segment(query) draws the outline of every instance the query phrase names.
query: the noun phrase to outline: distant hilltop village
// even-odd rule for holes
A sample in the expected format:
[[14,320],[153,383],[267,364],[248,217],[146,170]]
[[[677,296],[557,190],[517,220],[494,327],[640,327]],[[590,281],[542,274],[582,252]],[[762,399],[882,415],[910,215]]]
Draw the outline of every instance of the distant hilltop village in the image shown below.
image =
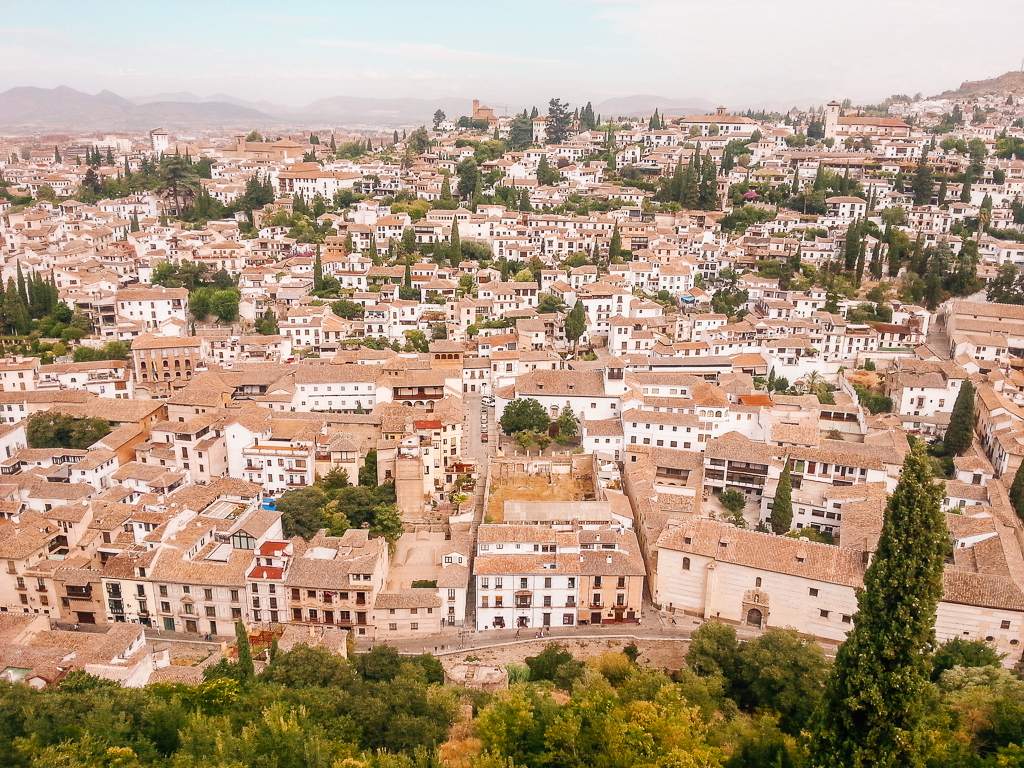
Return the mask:
[[610,115],[553,98],[545,108],[506,113],[475,100],[465,116],[437,110],[427,125],[403,130],[65,131],[0,137],[0,677],[44,688],[81,669],[129,685],[188,678],[145,635],[215,640],[243,631],[293,644],[301,637],[336,652],[382,642],[446,645],[455,639],[650,624],[670,636],[695,619],[720,619],[753,634],[781,626],[829,643],[850,633],[866,570],[877,552],[887,500],[915,443],[927,446],[949,536],[935,635],[987,643],[1012,667],[1024,651],[1024,109],[1017,95],[972,92],[768,113]]

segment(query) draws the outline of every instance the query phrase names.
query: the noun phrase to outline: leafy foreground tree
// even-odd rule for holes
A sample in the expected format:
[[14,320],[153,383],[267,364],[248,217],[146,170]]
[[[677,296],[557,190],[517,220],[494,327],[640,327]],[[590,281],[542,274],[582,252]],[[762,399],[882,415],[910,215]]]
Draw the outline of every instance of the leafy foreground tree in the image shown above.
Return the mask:
[[941,509],[942,488],[933,482],[930,461],[922,445],[915,445],[904,461],[901,478],[886,507],[882,534],[873,560],[866,573],[851,632],[839,650],[810,741],[810,765],[816,768],[880,766],[908,768],[923,765],[925,735],[922,724],[926,714],[937,605],[942,593],[942,568],[950,541]]
[[941,645],[934,655],[931,676],[933,680],[938,680],[945,671],[957,667],[1000,667],[1001,655],[991,646],[982,641],[974,640],[968,640],[958,637],[954,637]]
[[566,317],[564,327],[564,332],[567,339],[572,343],[574,352],[577,348],[579,339],[582,337],[586,330],[586,320],[585,309],[581,301],[578,299],[572,309]]

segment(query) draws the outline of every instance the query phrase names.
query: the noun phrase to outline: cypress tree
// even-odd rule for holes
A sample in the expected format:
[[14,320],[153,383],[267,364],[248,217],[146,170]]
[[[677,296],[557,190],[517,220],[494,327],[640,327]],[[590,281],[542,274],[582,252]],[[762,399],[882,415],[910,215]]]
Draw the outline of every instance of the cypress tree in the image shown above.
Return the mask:
[[877,280],[881,279],[882,275],[881,244],[881,240],[877,240],[873,249],[870,264],[870,273],[873,279]]
[[108,146],[106,154],[106,163],[109,167],[114,165],[114,159],[112,151],[112,148]]
[[451,193],[450,177],[448,173],[446,172],[443,177],[440,195],[440,203],[449,204],[453,201],[452,191]]
[[412,275],[411,268],[412,262],[410,256],[407,255],[405,262],[405,266],[403,280],[403,287],[407,289],[412,289]]
[[773,502],[770,522],[772,530],[776,535],[783,535],[791,529],[793,515],[792,500],[792,486],[790,466],[787,458],[784,468],[780,477]]
[[1009,493],[1010,500],[1016,513],[1021,520],[1024,521],[1024,461],[1022,461],[1015,474]]
[[929,458],[922,443],[916,444],[904,461],[901,478],[887,504],[881,537],[858,596],[858,610],[853,619],[853,629],[839,650],[809,740],[811,768],[832,768],[836,766],[922,766],[925,735],[921,724],[928,710],[928,691],[937,604],[942,594],[943,563],[950,544],[941,505],[944,490],[933,482]]
[[31,325],[28,309],[15,284],[14,279],[9,277],[8,279],[2,307],[5,323],[12,333],[21,335],[29,332]]
[[239,670],[243,679],[250,680],[254,677],[255,672],[248,635],[244,623],[240,620],[235,623],[235,632],[237,645]]
[[698,196],[699,207],[703,210],[714,210],[717,206],[717,175],[714,164],[709,151],[705,156],[702,167]]
[[40,307],[40,295],[37,286],[39,285],[36,274],[33,270],[30,274],[27,281],[27,289],[29,314],[31,318],[36,318],[41,316]]
[[62,162],[61,156],[57,146],[55,144],[54,149],[54,162],[58,164]]
[[123,176],[126,181],[131,177],[131,172],[129,159],[127,155],[125,155],[124,158]]
[[25,279],[20,260],[18,260],[16,268],[17,292],[23,303],[28,304],[28,293]]
[[321,289],[323,285],[323,271],[320,245],[317,244],[314,258],[313,267],[314,291],[317,291]]
[[700,145],[698,144],[692,155],[684,176],[683,188],[680,201],[681,205],[685,208],[690,209],[696,209],[700,200],[700,179],[701,175],[700,158]]
[[866,243],[864,239],[860,240],[855,269],[855,284],[859,287],[861,283],[865,267],[866,247]]
[[368,251],[368,256],[371,260],[372,264],[377,265],[379,264],[379,257],[376,245],[375,237],[371,234]]
[[130,232],[140,232],[140,226],[137,212],[133,212],[130,222]]
[[844,269],[851,272],[855,267],[860,246],[859,227],[859,223],[855,221],[849,225],[845,236],[844,247]]
[[452,225],[449,250],[449,257],[452,264],[457,264],[461,262],[462,258],[461,239],[460,239],[458,219],[455,217]]
[[617,220],[614,225],[609,245],[609,263],[616,263],[621,257],[622,244],[621,243],[621,236],[619,232]]
[[416,251],[416,241],[415,232],[411,225],[403,228],[401,240],[402,249],[405,253],[410,254]]
[[973,384],[969,379],[965,379],[961,386],[953,407],[945,437],[944,444],[947,454],[960,456],[971,447],[974,437],[974,402],[975,394]]

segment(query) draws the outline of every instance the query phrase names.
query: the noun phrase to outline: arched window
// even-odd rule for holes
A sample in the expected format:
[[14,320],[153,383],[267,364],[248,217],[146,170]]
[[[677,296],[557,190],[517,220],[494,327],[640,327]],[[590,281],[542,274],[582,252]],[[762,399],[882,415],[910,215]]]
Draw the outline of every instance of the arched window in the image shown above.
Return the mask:
[[685,570],[690,570],[690,567],[691,563],[690,558],[686,557],[684,557],[682,563],[682,569]]

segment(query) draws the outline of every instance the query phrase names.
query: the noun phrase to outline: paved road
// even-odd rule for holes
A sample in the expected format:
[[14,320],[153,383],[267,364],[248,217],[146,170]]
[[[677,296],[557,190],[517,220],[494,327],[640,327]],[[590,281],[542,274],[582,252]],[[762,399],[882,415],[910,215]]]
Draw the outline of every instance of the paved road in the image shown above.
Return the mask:
[[481,440],[481,412],[486,410],[488,417],[489,436],[492,440],[495,436],[494,415],[494,407],[483,407],[480,394],[466,393],[464,397],[466,416],[463,432],[463,452],[466,457],[476,460],[479,464],[482,472],[486,469],[486,462],[493,448],[493,443],[484,444]]
[[[471,529],[475,548],[476,531],[483,518],[485,484],[490,456],[493,454],[497,433],[494,421],[494,407],[483,406],[480,394],[466,393],[464,397],[466,416],[463,432],[463,453],[477,462],[478,479],[471,503],[474,511],[474,516]],[[476,597],[475,592],[475,581],[471,576],[467,590],[466,621],[467,626],[474,626],[476,621],[475,610]],[[487,413],[489,442],[484,444],[481,439],[483,413]],[[473,556],[471,552],[470,561],[471,568]]]

